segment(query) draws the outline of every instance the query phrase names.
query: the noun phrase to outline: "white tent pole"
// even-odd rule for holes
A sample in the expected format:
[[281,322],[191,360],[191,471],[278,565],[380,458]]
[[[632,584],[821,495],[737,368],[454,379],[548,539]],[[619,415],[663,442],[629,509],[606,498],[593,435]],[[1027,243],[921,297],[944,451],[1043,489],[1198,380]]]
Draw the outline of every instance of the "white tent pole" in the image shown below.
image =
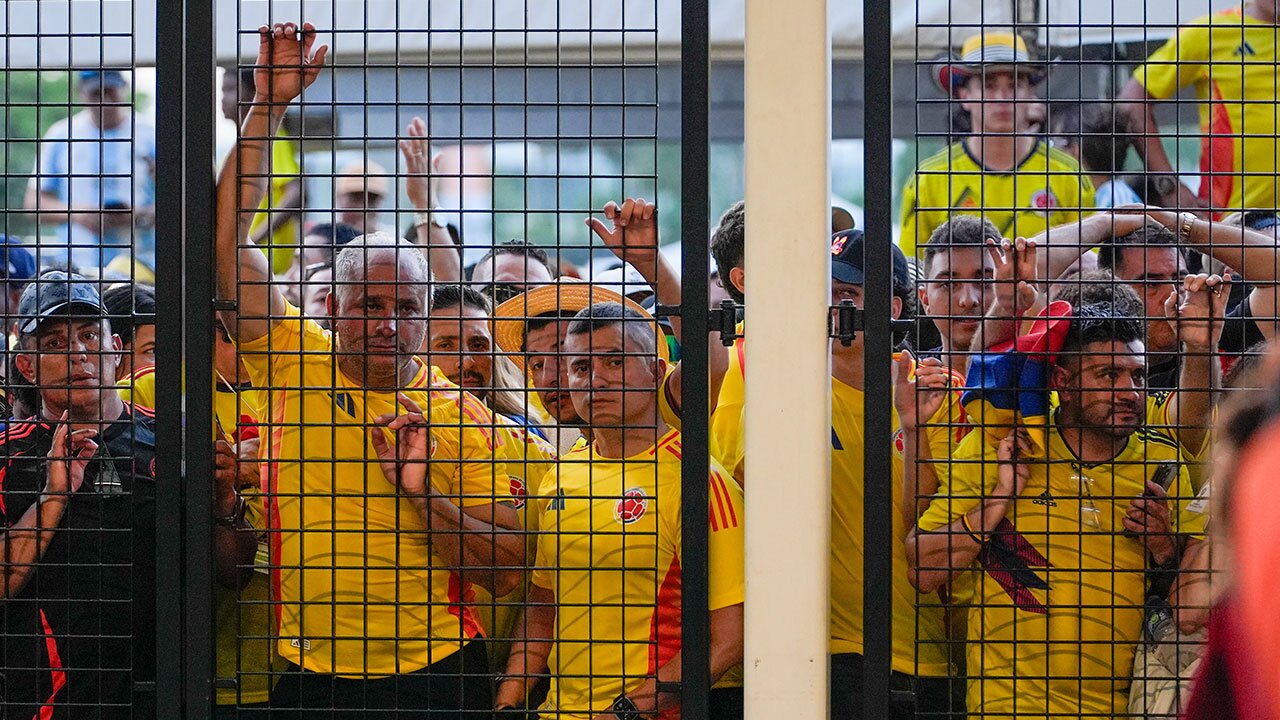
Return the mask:
[[749,451],[746,466],[746,574],[745,703],[747,720],[826,720],[828,713],[828,649],[830,516],[830,365],[827,335],[830,215],[829,179],[831,80],[827,0],[746,0],[745,87],[746,249],[747,271],[745,437]]

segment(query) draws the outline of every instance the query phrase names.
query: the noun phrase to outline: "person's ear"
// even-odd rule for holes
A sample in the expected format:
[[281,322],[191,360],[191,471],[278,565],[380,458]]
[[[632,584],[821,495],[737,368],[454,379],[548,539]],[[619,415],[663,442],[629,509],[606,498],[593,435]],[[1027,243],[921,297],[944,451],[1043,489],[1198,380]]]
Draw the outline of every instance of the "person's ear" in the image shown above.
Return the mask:
[[892,316],[895,320],[900,318],[902,314],[904,305],[901,296],[895,295],[892,298]]
[[659,357],[654,359],[651,365],[651,370],[653,373],[654,387],[660,387],[663,380],[666,376],[668,371],[668,362]]
[[737,291],[745,296],[745,270],[742,266],[729,269],[728,276],[729,281]]
[[1059,390],[1063,389],[1067,386],[1068,376],[1068,371],[1057,363],[1050,365],[1049,382],[1051,390]]
[[927,287],[925,283],[921,283],[917,290],[918,299],[919,305],[922,311],[927,314],[929,311],[929,304],[928,300]]
[[335,318],[337,314],[335,307],[335,299],[332,291],[326,292],[325,301],[325,305],[326,315],[331,318]]
[[19,352],[15,357],[15,366],[19,373],[32,385],[37,385],[36,378],[36,370],[35,361],[33,355],[23,352]]

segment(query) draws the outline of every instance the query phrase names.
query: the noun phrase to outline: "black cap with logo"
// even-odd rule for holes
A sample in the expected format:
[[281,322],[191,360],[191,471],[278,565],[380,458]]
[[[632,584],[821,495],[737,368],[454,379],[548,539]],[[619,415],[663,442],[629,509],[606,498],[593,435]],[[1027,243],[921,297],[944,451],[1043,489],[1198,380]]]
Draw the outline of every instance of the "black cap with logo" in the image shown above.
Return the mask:
[[[851,229],[839,232],[832,236],[831,245],[832,258],[831,273],[833,278],[842,282],[862,285],[865,280],[865,273],[863,264],[864,234],[861,229]],[[891,241],[886,241],[892,254],[894,287],[908,286],[911,282],[910,273],[906,257],[898,246]]]
[[43,274],[28,284],[21,296],[18,306],[19,332],[23,334],[34,333],[42,321],[54,315],[74,315],[86,318],[100,318],[108,314],[96,287],[85,277],[60,271],[51,271]]

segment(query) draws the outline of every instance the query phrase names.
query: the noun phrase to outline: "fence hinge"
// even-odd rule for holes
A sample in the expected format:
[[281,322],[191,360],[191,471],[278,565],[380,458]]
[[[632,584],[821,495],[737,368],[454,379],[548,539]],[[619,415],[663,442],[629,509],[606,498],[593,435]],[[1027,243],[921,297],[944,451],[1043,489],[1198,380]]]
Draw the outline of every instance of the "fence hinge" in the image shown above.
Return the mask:
[[[848,347],[857,338],[857,333],[864,330],[865,316],[863,309],[858,307],[850,300],[844,300],[838,305],[829,306],[828,328],[829,327],[828,337],[840,341],[843,346]],[[895,333],[912,333],[916,326],[916,321],[908,319],[895,319],[890,322],[891,330]]]
[[727,347],[732,346],[734,342],[742,336],[737,330],[740,306],[731,299],[724,299],[718,307],[710,308],[708,318],[708,330],[719,333],[722,344]]

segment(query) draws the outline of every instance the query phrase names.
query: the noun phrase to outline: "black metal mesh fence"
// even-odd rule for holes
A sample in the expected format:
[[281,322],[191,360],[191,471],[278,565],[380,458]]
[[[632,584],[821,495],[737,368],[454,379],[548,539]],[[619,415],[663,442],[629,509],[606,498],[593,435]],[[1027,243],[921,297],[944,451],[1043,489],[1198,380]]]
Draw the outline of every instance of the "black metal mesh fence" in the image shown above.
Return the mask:
[[[125,3],[8,5],[4,85],[6,413],[0,479],[4,520],[3,717],[678,717],[743,717],[744,576],[745,268],[746,227],[736,132],[734,83],[712,84],[707,52],[727,4],[642,2],[528,3]],[[865,73],[862,128],[835,121],[832,225],[831,717],[1173,717],[1184,711],[1225,606],[1221,499],[1242,448],[1268,415],[1266,352],[1276,325],[1276,9],[1271,2],[1110,5],[914,0],[856,14],[833,6],[836,48],[853,47]],[[860,312],[879,289],[892,290],[893,321]],[[892,392],[870,382],[893,345]],[[879,436],[893,395],[891,458]],[[837,109],[861,102],[837,87]],[[717,77],[736,77],[731,51]]]

